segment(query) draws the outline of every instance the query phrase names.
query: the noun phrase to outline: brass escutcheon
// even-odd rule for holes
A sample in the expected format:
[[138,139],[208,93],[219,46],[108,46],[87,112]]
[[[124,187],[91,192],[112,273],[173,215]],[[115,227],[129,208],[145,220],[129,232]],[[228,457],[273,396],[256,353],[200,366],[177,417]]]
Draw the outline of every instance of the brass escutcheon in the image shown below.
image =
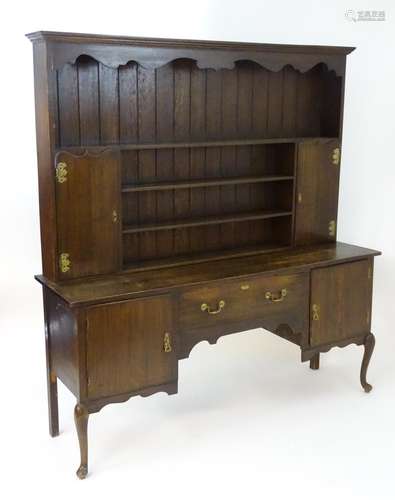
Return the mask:
[[313,304],[312,307],[312,317],[314,321],[318,321],[319,319],[319,306],[317,304]]
[[163,344],[164,352],[168,353],[172,351],[172,347],[171,342],[170,335],[169,333],[165,333],[164,335]]

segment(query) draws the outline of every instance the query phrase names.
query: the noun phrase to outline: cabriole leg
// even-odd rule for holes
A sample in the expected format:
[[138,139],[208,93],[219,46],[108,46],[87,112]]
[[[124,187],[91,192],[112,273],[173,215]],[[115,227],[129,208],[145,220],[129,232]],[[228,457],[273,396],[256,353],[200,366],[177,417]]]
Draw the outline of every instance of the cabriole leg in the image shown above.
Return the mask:
[[364,354],[361,367],[360,378],[361,384],[367,394],[372,390],[372,386],[368,383],[366,379],[367,371],[369,364],[375,345],[375,336],[371,333],[366,336],[364,344]]
[[310,368],[313,370],[318,370],[320,365],[320,353],[316,353],[312,359],[310,361]]
[[88,422],[89,414],[87,408],[82,404],[78,403],[75,407],[74,412],[74,417],[76,426],[80,449],[81,462],[79,467],[76,473],[79,478],[83,479],[87,476],[88,470],[88,441],[87,434]]

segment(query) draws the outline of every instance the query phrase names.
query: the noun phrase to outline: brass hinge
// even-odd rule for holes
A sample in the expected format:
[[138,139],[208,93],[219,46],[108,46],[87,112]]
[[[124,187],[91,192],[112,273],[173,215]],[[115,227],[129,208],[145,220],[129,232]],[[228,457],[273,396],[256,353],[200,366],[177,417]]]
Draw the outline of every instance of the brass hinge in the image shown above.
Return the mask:
[[312,307],[312,317],[313,321],[318,321],[320,319],[319,316],[320,309],[318,305],[317,304],[313,304]]
[[368,279],[370,280],[372,277],[372,268],[369,264],[368,271]]
[[330,220],[328,226],[328,232],[329,236],[335,236],[336,232],[336,221],[334,220]]
[[336,147],[338,148],[334,148],[332,152],[332,164],[337,165],[339,165],[340,159],[340,148]]
[[67,164],[64,162],[59,162],[56,167],[56,178],[58,182],[59,183],[63,183],[67,181]]
[[62,273],[65,273],[69,271],[71,266],[70,255],[67,253],[61,253],[59,257],[59,266]]
[[171,343],[170,334],[165,332],[163,342],[163,346],[164,352],[168,353],[172,351],[172,347]]
[[297,200],[300,205],[302,202],[302,194],[300,191],[297,196]]
[[118,220],[118,215],[116,210],[114,209],[112,212],[112,219],[115,224]]

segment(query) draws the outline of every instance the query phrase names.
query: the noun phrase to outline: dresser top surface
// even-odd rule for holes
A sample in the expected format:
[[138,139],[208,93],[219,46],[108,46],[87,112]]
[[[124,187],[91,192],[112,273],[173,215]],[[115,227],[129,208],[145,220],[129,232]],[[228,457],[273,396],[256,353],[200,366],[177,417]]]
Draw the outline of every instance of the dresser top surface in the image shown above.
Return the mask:
[[37,280],[48,287],[61,297],[71,306],[90,305],[132,298],[151,293],[159,293],[173,290],[177,288],[195,285],[201,285],[216,281],[246,277],[261,274],[273,274],[308,270],[312,268],[342,263],[379,255],[381,253],[374,250],[338,242],[336,243],[299,247],[271,253],[206,262],[151,270],[129,271],[125,270],[121,273],[98,277],[81,278],[62,283],[53,283],[41,275],[36,276]]
[[271,52],[291,52],[308,54],[323,53],[335,55],[340,54],[348,54],[354,50],[354,47],[334,46],[305,45],[287,44],[274,44],[247,42],[226,41],[212,40],[198,40],[180,39],[136,37],[114,35],[45,31],[38,31],[26,34],[26,35],[32,42],[42,40],[67,43],[92,44],[128,45],[150,47],[204,49],[233,50],[239,50]]

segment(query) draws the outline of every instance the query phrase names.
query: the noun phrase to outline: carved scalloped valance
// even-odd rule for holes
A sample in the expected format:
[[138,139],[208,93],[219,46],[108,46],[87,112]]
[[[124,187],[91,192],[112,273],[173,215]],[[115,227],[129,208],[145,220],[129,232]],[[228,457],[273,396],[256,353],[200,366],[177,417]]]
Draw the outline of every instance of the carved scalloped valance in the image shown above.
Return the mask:
[[178,59],[188,59],[196,61],[197,67],[201,69],[233,69],[238,61],[249,61],[254,62],[266,69],[276,72],[289,65],[303,73],[309,70],[318,64],[322,63],[326,64],[328,70],[333,70],[339,76],[344,75],[344,58],[337,55],[313,54],[291,54],[280,53],[213,50],[201,49],[177,49],[142,47],[118,46],[104,45],[84,46],[69,44],[54,44],[50,53],[50,63],[52,69],[60,69],[67,63],[74,64],[81,55],[88,56],[108,67],[115,68],[125,65],[130,62],[135,62],[147,69],[156,69]]
[[46,42],[48,49],[48,55],[51,68],[55,70],[60,69],[67,63],[74,64],[80,55],[86,55],[109,67],[115,68],[133,61],[146,68],[155,69],[177,59],[188,59],[196,61],[197,66],[202,69],[233,69],[236,62],[248,60],[274,72],[280,71],[283,67],[289,65],[303,73],[320,63],[326,64],[328,70],[334,70],[338,76],[343,76],[345,69],[345,56],[354,49],[349,47],[311,46],[204,41],[159,39],[120,37],[66,33],[38,32],[27,35],[29,39],[35,43]]

